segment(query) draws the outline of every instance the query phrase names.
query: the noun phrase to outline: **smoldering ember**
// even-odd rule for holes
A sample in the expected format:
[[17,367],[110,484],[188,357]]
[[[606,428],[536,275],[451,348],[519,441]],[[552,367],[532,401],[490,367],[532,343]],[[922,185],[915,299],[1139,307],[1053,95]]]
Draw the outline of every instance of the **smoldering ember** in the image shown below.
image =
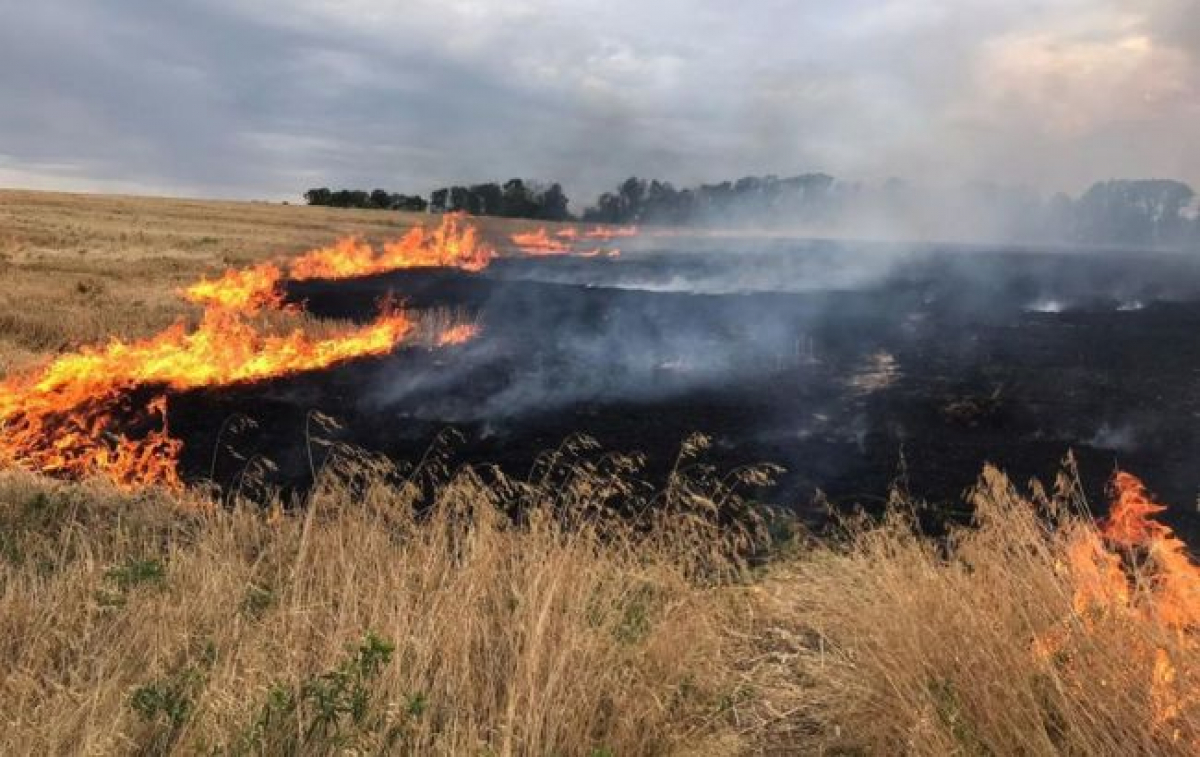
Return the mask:
[[0,468],[0,754],[973,755],[1200,755],[1200,196],[1200,25],[1193,0],[778,3],[489,3],[221,2],[73,4],[50,0],[14,6],[0,32]]

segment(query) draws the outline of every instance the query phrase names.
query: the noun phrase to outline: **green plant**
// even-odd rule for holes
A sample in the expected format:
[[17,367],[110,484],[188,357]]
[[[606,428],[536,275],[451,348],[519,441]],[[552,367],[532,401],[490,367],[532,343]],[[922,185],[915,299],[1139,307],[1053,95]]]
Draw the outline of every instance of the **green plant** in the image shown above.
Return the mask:
[[119,591],[126,592],[132,588],[144,584],[159,584],[166,578],[166,567],[159,561],[152,559],[141,560],[130,558],[120,565],[109,569],[105,574],[106,578],[114,583]]
[[259,619],[276,603],[275,595],[271,590],[252,583],[247,589],[246,593],[241,605],[242,612],[251,618]]
[[129,706],[145,720],[156,727],[147,745],[149,753],[165,753],[178,740],[194,709],[195,700],[205,685],[208,671],[216,661],[216,647],[210,642],[203,647],[196,665],[187,666],[158,680],[134,689],[129,701]]
[[[370,731],[380,724],[369,720],[373,702],[372,686],[392,657],[396,645],[368,631],[362,642],[333,670],[309,678],[300,685],[298,695],[285,686],[277,684],[271,688],[258,716],[241,742],[239,751],[246,753],[281,752],[288,753],[302,747],[344,747],[351,743],[356,732]],[[425,711],[426,703],[424,695],[418,694],[408,700],[406,711],[415,718]],[[398,736],[389,730],[389,742]]]

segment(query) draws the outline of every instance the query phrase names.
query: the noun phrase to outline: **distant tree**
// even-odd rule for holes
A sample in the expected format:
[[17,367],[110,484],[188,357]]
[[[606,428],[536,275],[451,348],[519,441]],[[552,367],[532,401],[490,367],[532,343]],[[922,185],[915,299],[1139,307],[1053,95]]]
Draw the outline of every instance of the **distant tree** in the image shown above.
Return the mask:
[[584,211],[584,221],[604,223],[618,223],[623,221],[623,212],[621,199],[616,193],[606,192],[598,197],[594,206]]
[[622,221],[633,222],[641,220],[642,205],[646,192],[647,186],[645,181],[632,176],[619,187],[619,195],[621,199],[622,211]]
[[537,217],[544,220],[553,221],[563,221],[570,220],[571,215],[568,209],[569,201],[560,184],[554,183],[539,193],[537,200],[538,209]]
[[366,191],[360,190],[352,190],[342,189],[332,193],[330,204],[335,207],[346,208],[366,208],[371,207],[370,195]]
[[643,221],[666,223],[678,223],[683,222],[687,214],[686,209],[682,207],[680,193],[676,191],[670,182],[661,182],[653,179],[648,185],[641,215]]
[[385,190],[381,189],[375,189],[370,192],[368,206],[380,209],[392,209],[392,195]]
[[401,195],[393,195],[391,207],[396,210],[415,212],[425,212],[430,204],[421,197],[417,195]]
[[303,196],[307,204],[317,206],[326,206],[330,204],[332,197],[332,191],[328,188],[314,188],[305,192]]
[[1184,213],[1196,195],[1190,186],[1177,181],[1155,180],[1115,180],[1095,184],[1077,201],[1075,214],[1080,241],[1102,244],[1124,244],[1144,246],[1158,246],[1179,243],[1185,239],[1188,222]]
[[441,188],[432,192],[430,196],[429,207],[431,212],[439,213],[447,211],[448,204],[449,188]]
[[524,218],[534,217],[537,209],[530,191],[523,180],[519,178],[512,178],[503,185],[502,196],[502,208],[500,215],[507,217]]
[[503,207],[503,193],[501,187],[498,183],[493,182],[474,185],[470,187],[470,192],[473,197],[471,213],[478,215],[500,215]]
[[447,208],[451,212],[469,212],[470,200],[470,193],[466,187],[460,186],[454,186],[449,189],[449,202]]

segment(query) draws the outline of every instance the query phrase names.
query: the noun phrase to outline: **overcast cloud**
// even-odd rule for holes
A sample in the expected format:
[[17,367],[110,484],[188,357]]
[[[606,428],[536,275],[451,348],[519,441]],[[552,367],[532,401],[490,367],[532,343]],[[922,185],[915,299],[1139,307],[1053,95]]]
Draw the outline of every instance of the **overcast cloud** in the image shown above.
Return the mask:
[[924,183],[984,179],[1076,192],[1095,180],[1116,177],[1179,177],[1200,188],[1200,0],[747,0],[734,4],[712,0],[507,0],[254,0],[0,0],[0,185],[287,199],[316,184],[425,192],[441,184],[519,177],[562,181],[579,205],[628,174],[667,178],[681,184],[759,173],[829,172],[841,178],[877,181],[894,175]]

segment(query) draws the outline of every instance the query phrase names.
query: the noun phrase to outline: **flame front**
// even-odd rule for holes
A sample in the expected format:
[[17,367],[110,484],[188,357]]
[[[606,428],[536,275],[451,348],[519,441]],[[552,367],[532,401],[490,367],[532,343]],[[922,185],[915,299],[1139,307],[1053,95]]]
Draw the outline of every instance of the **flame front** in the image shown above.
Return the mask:
[[[170,436],[167,426],[167,392],[254,382],[322,368],[357,358],[389,353],[413,331],[413,323],[401,312],[385,311],[373,324],[314,339],[298,329],[283,335],[267,334],[249,318],[264,310],[296,310],[286,305],[281,284],[286,280],[347,279],[418,267],[450,267],[470,271],[484,270],[497,255],[463,213],[448,213],[432,231],[420,225],[378,251],[360,238],[350,237],[283,263],[266,263],[230,270],[217,279],[203,279],[181,292],[187,300],[206,308],[198,326],[191,331],[179,323],[148,339],[130,341],[114,340],[102,347],[88,347],[54,360],[37,373],[0,380],[0,461],[49,474],[76,477],[98,474],[125,488],[153,485],[182,487],[176,464],[184,444]],[[637,234],[636,228],[594,228],[586,233],[567,226],[551,238],[544,228],[512,239],[532,255],[569,253],[576,239],[596,240]],[[461,344],[477,336],[476,325],[452,326],[434,340],[440,346]],[[619,254],[594,248],[580,255]]]
[[531,232],[517,233],[510,236],[511,240],[524,254],[532,256],[539,256],[571,253],[572,248],[570,244],[550,236],[545,228],[540,228]]
[[[185,298],[206,308],[195,330],[178,324],[151,338],[133,341],[114,340],[102,347],[87,347],[55,359],[38,372],[0,381],[0,461],[53,475],[80,477],[100,474],[123,488],[156,485],[181,488],[177,465],[183,442],[171,437],[166,424],[167,392],[254,382],[324,368],[357,358],[387,354],[413,332],[413,324],[404,313],[386,310],[373,323],[315,339],[299,329],[283,335],[267,333],[249,317],[262,310],[286,310],[280,283],[285,279],[340,279],[420,266],[449,266],[478,271],[489,264],[495,253],[480,241],[476,228],[464,224],[462,214],[448,214],[433,232],[418,226],[379,253],[354,237],[311,252],[283,265],[268,263],[229,271],[215,280],[203,279],[183,292]],[[477,326],[453,326],[435,340],[438,345],[460,344],[476,336]]]
[[[1200,624],[1200,568],[1189,559],[1185,543],[1167,526],[1153,518],[1167,508],[1151,500],[1143,483],[1133,474],[1118,471],[1113,480],[1114,500],[1109,517],[1096,529],[1081,530],[1069,541],[1065,571],[1074,587],[1072,602],[1075,619],[1035,640],[1034,649],[1042,660],[1065,656],[1069,661],[1077,652],[1088,648],[1086,636],[1099,633],[1102,622],[1136,622],[1165,631],[1176,649],[1192,653],[1197,647]],[[1148,669],[1149,701],[1155,727],[1175,742],[1182,738],[1175,725],[1186,708],[1200,706],[1200,698],[1182,684],[1171,650],[1166,645],[1127,650],[1129,658]],[[1070,676],[1085,677],[1086,671],[1068,667],[1063,672]]]
[[192,303],[250,314],[266,309],[280,309],[284,302],[280,288],[284,279],[298,281],[319,279],[334,280],[362,277],[419,267],[450,267],[474,272],[485,269],[495,257],[494,249],[482,241],[476,227],[465,222],[465,213],[449,213],[444,215],[439,226],[431,231],[420,225],[414,227],[401,238],[387,243],[378,251],[357,236],[344,238],[327,247],[315,249],[285,263],[277,264],[268,263],[244,269],[232,269],[216,280],[205,279],[185,290],[184,295]]
[[618,227],[605,227],[597,226],[582,232],[574,226],[569,226],[556,231],[552,236],[543,226],[531,232],[516,233],[510,236],[511,242],[525,254],[531,256],[540,256],[566,254],[573,254],[583,257],[595,257],[599,256],[616,257],[620,254],[619,250],[595,248],[578,251],[572,245],[581,239],[590,242],[610,240],[616,238],[636,236],[639,232],[636,226]]
[[[99,472],[122,486],[161,484],[173,487],[181,485],[175,466],[182,443],[170,438],[165,424],[166,390],[183,390],[246,383],[322,368],[359,357],[387,354],[410,333],[413,325],[404,313],[385,313],[369,325],[315,340],[298,329],[284,335],[267,335],[231,311],[210,308],[195,331],[176,325],[149,339],[129,342],[114,340],[102,348],[88,348],[55,359],[38,374],[0,382],[0,460],[47,473],[80,477]],[[154,393],[144,410],[128,406],[130,392],[148,386]],[[150,427],[142,439],[130,439],[122,429],[131,426]]]
[[585,237],[590,239],[607,241],[616,238],[624,238],[637,236],[640,233],[638,227],[633,225],[621,227],[607,227],[597,226],[585,233]]
[[[379,251],[359,237],[346,237],[327,247],[315,249],[287,262],[262,264],[247,268],[230,270],[215,280],[203,279],[183,292],[185,298],[196,304],[248,314],[285,307],[281,285],[286,280],[300,281],[317,279],[336,280],[369,276],[407,269],[429,267],[452,268],[474,272],[486,269],[497,256],[495,249],[482,240],[477,227],[467,222],[465,213],[446,213],[437,227],[431,230],[421,225],[415,226],[399,239],[385,243]],[[620,250],[595,247],[578,251],[572,246],[579,238],[590,242],[637,235],[637,227],[596,227],[583,232],[570,225],[552,235],[543,227],[531,232],[513,234],[510,239],[525,255],[538,256],[573,254],[583,257],[618,257]]]
[[465,223],[465,213],[447,213],[438,228],[431,231],[420,225],[413,228],[401,239],[386,244],[378,254],[367,244],[356,238],[343,239],[332,247],[315,250],[291,262],[288,274],[292,280],[325,279],[341,279],[374,275],[403,269],[423,267],[450,267],[470,271],[479,271],[487,267],[495,257],[495,250],[481,241],[477,227]]
[[269,263],[265,263],[245,269],[231,269],[218,279],[212,280],[205,278],[185,290],[183,294],[188,301],[205,306],[249,314],[265,309],[280,309],[283,305],[283,296],[278,287],[283,275],[279,266]]

